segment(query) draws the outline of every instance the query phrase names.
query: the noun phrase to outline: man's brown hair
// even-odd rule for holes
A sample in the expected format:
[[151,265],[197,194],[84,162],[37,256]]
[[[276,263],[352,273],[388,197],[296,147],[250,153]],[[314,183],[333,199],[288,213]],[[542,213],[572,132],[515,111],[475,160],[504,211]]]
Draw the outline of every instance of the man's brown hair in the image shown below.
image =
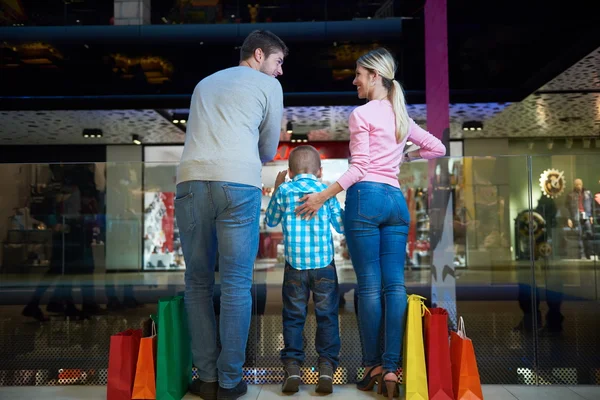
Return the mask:
[[255,50],[260,48],[263,52],[266,58],[270,55],[280,50],[284,55],[284,57],[288,55],[289,49],[282,40],[278,36],[267,30],[255,30],[246,37],[241,47],[240,54],[240,62],[249,59],[254,54]]

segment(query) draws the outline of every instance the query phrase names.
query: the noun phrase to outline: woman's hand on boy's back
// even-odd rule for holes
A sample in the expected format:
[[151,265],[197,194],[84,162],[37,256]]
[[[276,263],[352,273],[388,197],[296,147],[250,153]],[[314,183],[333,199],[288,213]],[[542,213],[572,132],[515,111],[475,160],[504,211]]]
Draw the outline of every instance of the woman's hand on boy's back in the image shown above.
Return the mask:
[[302,219],[309,220],[313,218],[317,213],[327,199],[323,194],[323,192],[316,193],[311,193],[306,195],[299,199],[300,205],[297,206],[295,210],[296,215],[302,217]]
[[327,200],[344,190],[337,181],[329,186],[324,191],[308,194],[299,199],[300,204],[295,209],[295,214],[303,219],[308,220],[312,219]]

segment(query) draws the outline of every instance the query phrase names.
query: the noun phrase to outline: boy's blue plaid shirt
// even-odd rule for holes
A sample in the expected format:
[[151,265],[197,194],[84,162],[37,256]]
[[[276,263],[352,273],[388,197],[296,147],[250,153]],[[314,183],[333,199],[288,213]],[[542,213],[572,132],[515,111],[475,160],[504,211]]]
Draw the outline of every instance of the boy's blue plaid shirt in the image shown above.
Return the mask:
[[340,205],[336,197],[331,198],[325,202],[315,217],[308,221],[296,216],[294,211],[299,201],[305,194],[323,191],[328,187],[317,180],[316,176],[311,174],[299,174],[290,182],[281,184],[272,197],[267,209],[265,219],[268,226],[273,227],[282,222],[284,238],[286,260],[294,269],[304,270],[322,268],[328,266],[334,258],[334,253],[330,223],[338,233],[343,233],[342,212]]

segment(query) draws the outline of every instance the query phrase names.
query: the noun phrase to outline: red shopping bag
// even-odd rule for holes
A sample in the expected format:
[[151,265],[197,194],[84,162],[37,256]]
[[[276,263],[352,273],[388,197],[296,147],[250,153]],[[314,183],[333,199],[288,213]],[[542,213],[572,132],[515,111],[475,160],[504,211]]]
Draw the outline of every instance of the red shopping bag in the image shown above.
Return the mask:
[[450,357],[450,349],[447,320],[449,315],[446,310],[442,308],[431,308],[425,316],[425,345],[428,385],[429,400],[453,400],[454,397],[452,385],[452,367]]
[[107,390],[107,400],[131,400],[134,382],[140,342],[142,335],[142,329],[134,330],[130,329],[112,336],[111,335],[110,342]]
[[466,335],[463,318],[461,317],[459,323],[459,328],[457,333],[451,331],[451,356],[453,383],[454,400],[483,400],[483,396],[474,348],[472,342]]

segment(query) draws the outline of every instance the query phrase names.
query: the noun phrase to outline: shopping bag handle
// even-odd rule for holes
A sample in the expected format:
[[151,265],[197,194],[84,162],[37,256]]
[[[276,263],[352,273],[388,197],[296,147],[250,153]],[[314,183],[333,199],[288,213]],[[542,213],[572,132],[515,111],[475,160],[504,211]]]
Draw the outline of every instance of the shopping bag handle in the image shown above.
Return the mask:
[[468,338],[467,337],[464,321],[463,317],[462,316],[459,318],[458,329],[458,335],[462,337],[464,339]]
[[152,337],[158,336],[157,335],[156,324],[153,319],[152,322]]
[[420,302],[421,310],[421,315],[422,317],[426,315],[424,314],[427,313],[431,314],[430,310],[425,306],[424,300],[426,300],[426,298],[425,297],[414,294],[410,294],[412,295],[408,295],[408,300],[409,302],[412,298],[413,299]]

